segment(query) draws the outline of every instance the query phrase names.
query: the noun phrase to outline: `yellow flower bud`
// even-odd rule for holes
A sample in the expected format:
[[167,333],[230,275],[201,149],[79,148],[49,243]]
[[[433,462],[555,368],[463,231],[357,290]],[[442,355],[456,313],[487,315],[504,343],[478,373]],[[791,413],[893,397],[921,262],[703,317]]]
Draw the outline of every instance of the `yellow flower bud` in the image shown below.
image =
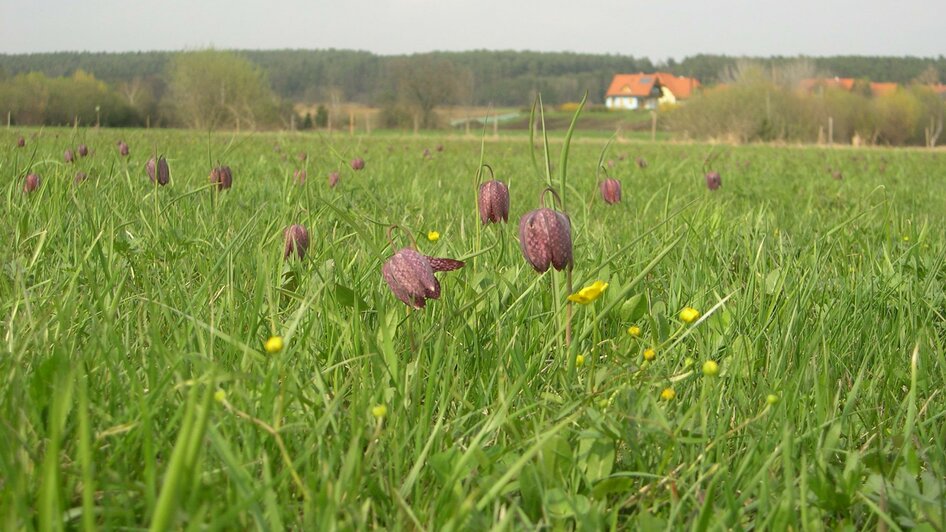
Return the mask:
[[778,395],[774,394],[768,394],[766,398],[766,403],[769,405],[775,405],[779,400],[779,399]]
[[266,352],[271,354],[275,354],[281,352],[284,346],[283,339],[279,336],[272,336],[264,343],[264,347]]
[[226,392],[222,389],[218,389],[214,394],[214,399],[218,402],[222,402],[226,400]]
[[582,367],[585,361],[585,356],[580,354],[576,356],[575,363],[576,368],[578,368]]
[[666,388],[660,393],[660,398],[666,401],[669,401],[675,398],[676,392],[671,388]]
[[377,419],[381,419],[385,417],[387,413],[387,408],[385,404],[380,404],[372,407],[371,412],[373,416]]
[[708,377],[715,377],[719,372],[719,367],[718,363],[712,360],[707,360],[703,365],[702,370],[704,375]]
[[633,325],[627,329],[627,333],[631,336],[637,338],[635,337],[640,337],[641,333],[641,329],[639,326]]
[[656,353],[654,349],[652,348],[647,348],[643,353],[643,358],[647,361],[653,361],[656,357]]

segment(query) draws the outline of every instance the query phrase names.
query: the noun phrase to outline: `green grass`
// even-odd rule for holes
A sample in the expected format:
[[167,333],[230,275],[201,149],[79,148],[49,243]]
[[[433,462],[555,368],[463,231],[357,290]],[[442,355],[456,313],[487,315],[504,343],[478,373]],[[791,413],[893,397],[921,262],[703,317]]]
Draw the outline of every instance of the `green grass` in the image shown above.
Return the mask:
[[[576,288],[599,279],[611,284],[597,302],[573,309],[574,345],[563,346],[564,275],[534,273],[519,251],[516,223],[536,205],[543,185],[520,138],[486,142],[484,159],[512,189],[510,225],[479,227],[473,182],[480,155],[479,139],[293,135],[48,129],[27,131],[27,148],[13,148],[17,131],[0,131],[1,224],[0,229],[0,529],[358,529],[371,528],[449,530],[565,528],[686,529],[944,529],[946,463],[946,268],[946,153],[910,150],[845,150],[653,144],[614,144],[605,158],[618,162],[608,173],[623,182],[624,202],[608,208],[598,197],[594,170],[605,140],[576,137],[569,156],[567,202],[574,227]],[[413,232],[423,253],[467,260],[464,270],[441,274],[442,298],[410,313],[381,280],[380,266],[390,255],[384,228],[393,222]],[[308,226],[312,241],[305,261],[282,261],[282,229],[293,222]],[[156,190],[144,175],[144,162],[155,147],[170,159],[171,185]],[[76,165],[91,176],[78,188],[71,183],[76,167],[62,163],[62,150],[84,141],[96,152]],[[218,160],[233,167],[234,189],[215,196],[206,186],[210,165]],[[703,161],[712,150],[724,186],[713,194],[703,186]],[[40,173],[44,183],[34,195],[20,191],[28,167]],[[309,154],[306,186],[292,182],[300,150]],[[272,334],[285,337],[285,350],[270,356],[261,346]],[[687,326],[677,316],[685,305],[701,310],[702,320]],[[119,159],[114,143],[121,137],[130,142],[131,159]],[[367,160],[365,171],[355,173],[343,162],[359,154]],[[707,359],[719,362],[719,376],[704,377],[699,370]],[[329,190],[324,177],[337,167],[343,174],[338,188]],[[641,352],[653,345],[658,357],[645,365]],[[644,331],[638,340],[624,332],[634,323]],[[844,180],[833,180],[826,167],[843,170]],[[425,240],[428,229],[442,233],[438,243]],[[371,415],[377,404],[388,408],[382,420]],[[660,400],[665,387],[676,391],[674,400]],[[643,171],[632,162],[639,155],[650,163]]]

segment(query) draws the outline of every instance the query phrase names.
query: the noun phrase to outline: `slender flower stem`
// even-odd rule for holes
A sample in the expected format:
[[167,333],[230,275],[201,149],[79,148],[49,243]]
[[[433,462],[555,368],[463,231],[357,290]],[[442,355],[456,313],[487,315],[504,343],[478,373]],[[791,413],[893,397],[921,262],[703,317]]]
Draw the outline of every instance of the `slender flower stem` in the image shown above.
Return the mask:
[[[565,334],[565,343],[567,349],[571,344],[571,328],[572,306],[572,302],[566,299],[566,311]],[[566,288],[567,294],[572,294],[573,290],[572,275],[572,270],[570,266],[566,272]]]

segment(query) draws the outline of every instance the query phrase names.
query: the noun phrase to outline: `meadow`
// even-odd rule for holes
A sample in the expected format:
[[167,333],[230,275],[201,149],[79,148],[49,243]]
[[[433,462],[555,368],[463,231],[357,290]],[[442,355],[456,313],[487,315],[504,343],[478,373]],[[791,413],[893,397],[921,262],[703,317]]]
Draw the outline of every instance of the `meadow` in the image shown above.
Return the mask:
[[[946,231],[946,152],[902,149],[835,149],[628,142],[575,134],[562,181],[561,134],[550,140],[551,184],[558,188],[571,219],[574,248],[573,292],[598,280],[609,284],[596,301],[571,306],[571,343],[565,345],[567,277],[559,272],[536,273],[522,256],[516,225],[548,184],[541,143],[534,166],[528,136],[500,137],[349,135],[16,128],[0,131],[0,243],[0,527],[6,530],[102,529],[315,530],[381,528],[439,530],[534,529],[942,529],[946,526]],[[439,273],[441,297],[413,310],[397,299],[381,276],[382,263],[412,243],[424,254],[465,261],[461,270]],[[510,223],[482,226],[477,209],[476,174],[482,158],[510,188]],[[283,229],[293,223],[307,227],[310,243],[304,259],[284,259]],[[599,194],[599,159],[624,188],[622,202],[607,206]],[[144,165],[154,151],[168,157],[171,179],[164,188],[149,182]],[[233,188],[218,192],[207,181],[217,163],[232,167]],[[93,152],[68,165],[62,153],[82,142]],[[24,178],[30,170],[42,176],[39,189],[23,192]],[[705,171],[721,173],[721,189],[706,190]],[[128,158],[118,155],[118,139],[131,146]],[[330,171],[341,173],[336,188],[326,183]],[[355,156],[366,160],[362,171],[348,165]]]

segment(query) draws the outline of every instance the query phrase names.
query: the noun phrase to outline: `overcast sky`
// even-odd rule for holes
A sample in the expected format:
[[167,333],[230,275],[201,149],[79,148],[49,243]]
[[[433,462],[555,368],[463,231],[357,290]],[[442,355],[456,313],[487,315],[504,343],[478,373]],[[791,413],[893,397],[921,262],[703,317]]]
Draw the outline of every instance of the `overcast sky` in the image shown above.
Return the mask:
[[704,53],[751,55],[908,55],[935,56],[946,54],[945,0],[694,0],[310,0],[0,0],[0,53],[14,53],[77,50],[101,51],[176,50],[206,47],[252,49],[305,48],[345,48],[392,54],[445,50],[496,49],[614,53],[661,59]]

